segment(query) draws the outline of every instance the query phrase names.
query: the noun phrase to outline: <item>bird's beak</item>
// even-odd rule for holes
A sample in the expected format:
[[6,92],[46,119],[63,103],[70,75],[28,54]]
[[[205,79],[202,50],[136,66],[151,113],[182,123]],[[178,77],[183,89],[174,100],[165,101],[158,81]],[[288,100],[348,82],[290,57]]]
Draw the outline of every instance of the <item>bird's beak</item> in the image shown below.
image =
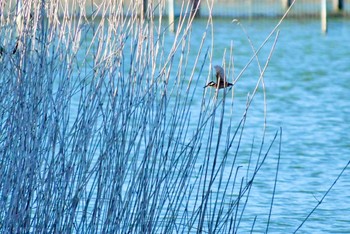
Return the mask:
[[210,82],[203,87],[203,88],[207,88],[209,86]]

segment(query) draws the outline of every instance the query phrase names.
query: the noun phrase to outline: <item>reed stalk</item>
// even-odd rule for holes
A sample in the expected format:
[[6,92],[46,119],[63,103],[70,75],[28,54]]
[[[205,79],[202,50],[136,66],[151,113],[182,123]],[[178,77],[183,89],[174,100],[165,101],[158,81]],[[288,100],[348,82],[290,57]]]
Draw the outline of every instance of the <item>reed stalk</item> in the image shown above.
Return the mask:
[[[25,0],[17,12],[17,4],[21,1],[10,1],[6,3],[11,10],[6,14],[1,10],[1,28],[0,35],[3,49],[0,65],[0,128],[0,231],[6,233],[29,233],[46,232],[69,233],[130,233],[237,232],[246,218],[245,208],[249,203],[250,192],[256,178],[263,167],[272,147],[276,147],[278,132],[266,140],[265,125],[258,153],[241,141],[246,132],[246,121],[249,116],[250,105],[261,84],[264,88],[263,77],[278,38],[277,28],[285,16],[256,51],[251,41],[253,57],[233,82],[245,82],[241,76],[271,36],[275,34],[275,40],[263,70],[257,58],[260,74],[256,81],[256,87],[248,98],[246,108],[238,122],[227,114],[230,107],[233,113],[233,90],[225,90],[222,95],[217,92],[214,96],[202,89],[205,79],[210,77],[213,58],[213,18],[209,16],[197,52],[191,48],[194,17],[189,3],[183,2],[181,15],[177,20],[174,34],[169,34],[167,27],[163,22],[165,1],[152,2],[145,17],[141,17],[137,4],[132,1],[127,7],[120,2],[102,0],[98,6],[89,1],[49,1]],[[247,164],[238,159],[250,156],[242,154],[244,150],[252,151]],[[233,54],[231,50],[228,69],[233,68]],[[253,229],[256,224],[256,217],[249,225]],[[86,5],[93,9],[91,14],[86,11]],[[22,22],[15,22],[16,16],[21,16]],[[270,219],[273,201],[268,208]],[[276,192],[277,173],[273,183]],[[212,2],[207,5],[212,11]],[[209,66],[209,75],[204,71]]]

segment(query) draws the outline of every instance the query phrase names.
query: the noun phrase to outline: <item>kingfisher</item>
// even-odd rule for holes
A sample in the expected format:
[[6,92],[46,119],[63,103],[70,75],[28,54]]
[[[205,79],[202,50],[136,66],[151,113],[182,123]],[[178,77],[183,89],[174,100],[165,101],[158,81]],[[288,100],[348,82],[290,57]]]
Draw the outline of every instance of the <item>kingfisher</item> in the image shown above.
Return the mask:
[[210,81],[204,88],[208,87],[208,86],[220,89],[228,87],[233,86],[233,84],[226,81],[226,78],[224,70],[221,66],[218,65],[214,66],[214,67],[216,71],[216,75],[217,83],[213,82],[215,81]]

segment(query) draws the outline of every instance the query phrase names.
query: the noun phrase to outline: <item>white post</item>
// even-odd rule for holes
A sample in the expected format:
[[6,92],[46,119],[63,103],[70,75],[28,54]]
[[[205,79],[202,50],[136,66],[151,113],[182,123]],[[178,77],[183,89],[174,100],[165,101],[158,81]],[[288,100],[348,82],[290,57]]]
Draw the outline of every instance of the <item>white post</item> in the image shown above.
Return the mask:
[[333,10],[334,12],[338,12],[342,10],[343,10],[344,5],[344,1],[342,0],[333,0]]
[[327,0],[321,0],[321,28],[323,33],[326,33],[327,31]]
[[284,9],[286,9],[290,7],[292,0],[282,0],[282,5]]
[[174,23],[174,0],[168,0],[168,10],[169,26],[169,31],[174,32],[175,28]]
[[18,37],[22,34],[23,26],[23,16],[22,1],[18,1],[17,3],[16,10],[16,37]]

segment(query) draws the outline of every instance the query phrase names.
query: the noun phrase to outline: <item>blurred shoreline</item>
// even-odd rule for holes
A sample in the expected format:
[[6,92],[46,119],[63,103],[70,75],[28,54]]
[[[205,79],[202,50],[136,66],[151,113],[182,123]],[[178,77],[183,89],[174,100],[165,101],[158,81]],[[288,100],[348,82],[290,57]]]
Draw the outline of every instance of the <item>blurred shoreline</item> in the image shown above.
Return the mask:
[[[209,10],[211,6],[208,6],[207,2],[202,1],[199,11],[199,17],[208,17],[210,14],[215,17],[230,18],[274,18],[282,16],[287,9],[286,0],[261,0],[257,1],[249,0],[245,1],[239,0],[219,0],[214,2],[212,11]],[[83,3],[79,4],[74,0],[69,0],[59,4],[56,9],[59,15],[64,15],[65,12],[69,14],[76,15],[83,12],[88,16],[103,16],[103,13],[98,10],[102,4],[113,4],[102,0],[95,0],[86,2],[85,7]],[[321,0],[304,0],[302,1],[297,1],[290,12],[288,17],[299,18],[307,18],[320,17],[321,11]],[[343,9],[339,10],[336,7],[335,1],[329,0],[327,2],[327,12],[329,17],[343,17],[350,18],[350,0],[344,0]],[[141,14],[143,2],[141,1],[124,0],[123,2],[118,2],[116,8],[122,7],[125,15],[131,15],[130,12],[134,12],[135,6]],[[148,9],[152,9],[155,16],[159,15],[161,12],[163,16],[168,14],[168,1],[161,1],[161,3],[156,3],[150,0],[148,0],[146,5]],[[16,6],[16,1],[13,0],[3,4],[2,18],[7,16],[9,12],[14,13]],[[191,11],[190,7],[182,6],[182,0],[174,0],[174,14],[179,17],[182,7],[187,10],[188,14]]]

